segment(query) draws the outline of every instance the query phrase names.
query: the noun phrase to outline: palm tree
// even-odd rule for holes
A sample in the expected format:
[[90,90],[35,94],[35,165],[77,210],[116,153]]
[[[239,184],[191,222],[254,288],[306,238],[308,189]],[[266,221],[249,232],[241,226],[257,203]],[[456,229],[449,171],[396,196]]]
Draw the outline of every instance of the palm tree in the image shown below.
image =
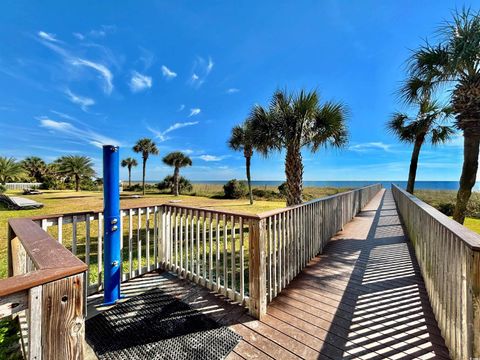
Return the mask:
[[447,22],[439,28],[440,42],[434,46],[428,42],[412,54],[409,64],[409,72],[412,77],[420,80],[417,85],[413,84],[405,88],[404,95],[407,99],[417,99],[423,84],[427,83],[431,84],[434,90],[449,84],[454,85],[451,98],[453,113],[455,117],[455,126],[463,132],[464,138],[464,157],[462,173],[453,218],[463,225],[467,205],[476,181],[480,140],[480,56],[480,12],[473,12],[468,9],[454,12],[452,21]]
[[419,155],[423,144],[428,137],[433,146],[448,141],[454,132],[452,128],[446,125],[442,125],[441,121],[446,119],[451,114],[451,109],[447,107],[442,107],[436,102],[430,101],[426,98],[418,104],[419,109],[416,117],[412,118],[403,113],[395,112],[387,124],[387,128],[398,137],[400,141],[414,144],[411,156],[410,166],[407,186],[406,191],[413,194],[418,163]]
[[174,182],[174,195],[179,197],[179,176],[180,168],[192,165],[192,160],[186,155],[181,152],[173,152],[166,155],[163,159],[163,161],[166,165],[174,167],[174,172],[173,176]]
[[0,183],[4,185],[10,181],[16,181],[22,178],[25,174],[24,170],[21,163],[17,162],[14,158],[0,157]]
[[341,147],[345,145],[347,141],[346,119],[347,115],[346,107],[342,103],[327,102],[320,104],[316,91],[306,92],[302,90],[299,94],[289,94],[284,91],[275,91],[267,109],[259,105],[254,106],[250,116],[255,148],[262,154],[266,156],[272,151],[286,150],[285,163],[287,206],[295,205],[302,203],[303,171],[302,156],[301,152],[302,148],[307,147],[313,152],[318,151],[320,147],[326,146]]
[[128,175],[129,187],[131,187],[131,171],[132,167],[136,167],[138,164],[136,160],[136,159],[129,157],[127,158],[122,160],[121,165],[123,167],[127,167],[128,171]]
[[142,182],[143,191],[143,195],[145,195],[145,185],[146,167],[146,163],[148,159],[150,154],[154,155],[158,155],[159,151],[155,143],[152,139],[147,138],[143,138],[138,140],[136,144],[134,145],[133,150],[134,152],[142,154],[143,165]]
[[40,158],[35,156],[31,156],[33,157],[28,157],[24,159],[21,163],[22,165],[29,177],[33,178],[37,182],[41,182],[43,181],[43,177],[46,171],[47,166],[45,162]]
[[253,155],[253,138],[251,128],[251,123],[247,119],[243,124],[233,127],[232,130],[230,139],[228,141],[228,146],[232,149],[236,151],[243,151],[245,159],[246,165],[246,174],[249,192],[249,196],[250,204],[253,205],[253,198],[251,184],[251,172],[250,174],[251,159]]
[[63,156],[56,160],[57,166],[57,172],[64,175],[68,176],[74,179],[75,183],[75,190],[78,192],[80,189],[80,180],[83,178],[87,178],[95,176],[95,172],[93,169],[93,165],[92,161],[89,157],[85,156],[79,156],[69,155],[67,156]]

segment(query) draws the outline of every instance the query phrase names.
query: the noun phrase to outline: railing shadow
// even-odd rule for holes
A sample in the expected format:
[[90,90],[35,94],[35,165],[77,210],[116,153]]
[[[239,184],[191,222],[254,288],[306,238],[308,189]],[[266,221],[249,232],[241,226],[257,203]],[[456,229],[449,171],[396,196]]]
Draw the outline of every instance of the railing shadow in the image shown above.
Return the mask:
[[[390,192],[386,192],[374,217],[366,240],[340,239],[330,244],[328,250],[331,260],[327,263],[330,270],[341,269],[346,265],[355,264],[332,321],[332,325],[325,339],[325,343],[320,352],[319,358],[331,357],[335,358],[352,359],[366,356],[370,358],[386,358],[393,357],[397,359],[417,358],[428,354],[436,358],[449,358],[448,351],[438,329],[422,279],[417,261],[409,243],[405,241],[403,228],[397,213],[395,203]],[[312,275],[312,280],[319,284],[335,279],[334,275],[328,277]],[[345,261],[341,259],[359,252],[358,259]],[[372,212],[361,212],[360,217],[372,216]],[[336,348],[333,352],[332,345]]]

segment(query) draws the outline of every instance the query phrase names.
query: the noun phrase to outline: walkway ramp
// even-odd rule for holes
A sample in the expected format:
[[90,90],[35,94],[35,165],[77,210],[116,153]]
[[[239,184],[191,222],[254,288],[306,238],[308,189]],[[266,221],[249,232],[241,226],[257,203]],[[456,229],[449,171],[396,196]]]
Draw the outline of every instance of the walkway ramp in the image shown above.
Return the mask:
[[[157,287],[189,304],[193,308],[210,316],[223,325],[228,326],[243,338],[227,359],[414,359],[449,359],[449,354],[434,317],[416,259],[402,227],[391,192],[382,190],[368,205],[329,242],[322,255],[317,256],[268,306],[267,313],[260,322],[249,316],[245,308],[235,303],[226,301],[220,295],[166,272],[149,274],[132,280],[124,285],[124,292],[130,297],[151,287]],[[88,314],[93,317],[102,298],[89,298]]]

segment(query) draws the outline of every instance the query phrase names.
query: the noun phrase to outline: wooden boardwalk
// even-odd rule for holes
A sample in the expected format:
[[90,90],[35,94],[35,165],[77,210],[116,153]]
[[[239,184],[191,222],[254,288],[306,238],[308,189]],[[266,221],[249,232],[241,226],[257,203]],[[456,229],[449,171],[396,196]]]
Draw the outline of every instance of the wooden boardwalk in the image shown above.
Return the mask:
[[[339,233],[328,244],[323,254],[318,256],[269,304],[267,314],[260,322],[251,318],[243,307],[226,301],[219,295],[166,272],[149,274],[132,280],[123,285],[123,292],[129,297],[152,287],[157,287],[180,298],[194,308],[208,314],[241,335],[243,339],[227,359],[374,359],[426,359],[430,358],[448,359],[449,355],[435,320],[415,257],[403,231],[391,193],[387,190],[381,192]],[[95,316],[101,297],[89,297],[88,317]]]

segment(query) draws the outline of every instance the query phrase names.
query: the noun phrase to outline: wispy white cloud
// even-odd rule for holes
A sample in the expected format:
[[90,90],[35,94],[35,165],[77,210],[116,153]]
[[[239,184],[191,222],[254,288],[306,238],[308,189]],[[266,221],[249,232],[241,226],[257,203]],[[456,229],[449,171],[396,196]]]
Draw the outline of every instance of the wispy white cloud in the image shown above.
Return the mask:
[[64,48],[58,45],[58,41],[53,41],[46,38],[39,33],[38,35],[42,44],[49,48],[58,54],[63,58],[65,62],[75,67],[86,67],[92,69],[98,73],[99,77],[103,83],[103,89],[105,93],[110,94],[113,89],[113,75],[111,71],[103,64],[86,59],[81,58],[73,55],[68,51]]
[[178,112],[180,112],[184,110],[185,108],[185,104],[181,104],[178,110]]
[[200,122],[197,121],[193,121],[195,122],[178,122],[173,124],[165,130],[163,131],[159,131],[148,126],[147,129],[151,132],[162,142],[168,140],[169,138],[167,134],[173,131],[186,127],[196,125]]
[[50,112],[56,115],[62,117],[60,118],[66,119],[71,121],[75,121],[77,120],[76,118],[64,113],[54,110],[50,110]]
[[190,80],[190,84],[194,87],[198,88],[203,84],[211,72],[214,66],[214,63],[210,57],[207,60],[202,57],[197,57],[193,65],[192,75]]
[[78,95],[74,94],[70,89],[66,89],[65,92],[70,101],[76,104],[80,105],[81,109],[86,112],[88,111],[88,107],[94,105],[95,101],[91,98],[85,97]]
[[383,143],[384,142],[369,142],[365,143],[362,143],[350,146],[348,150],[359,152],[365,152],[379,150],[390,152],[391,150],[392,145]]
[[148,89],[152,87],[152,78],[146,75],[141,74],[133,70],[132,75],[130,82],[130,87],[133,93],[134,92],[139,92]]
[[73,35],[73,36],[79,40],[84,40],[85,38],[85,37],[82,33],[76,32],[75,32],[71,34]]
[[163,64],[161,68],[163,76],[168,79],[172,79],[176,77],[177,77],[177,73],[168,68],[168,67],[164,65]]
[[78,128],[70,123],[53,120],[47,117],[42,117],[44,118],[40,118],[40,126],[56,133],[64,135],[68,138],[72,138],[73,137],[82,140],[82,141],[100,148],[104,145],[120,145],[120,142],[111,138],[102,135],[94,131],[87,128]]
[[101,64],[92,61],[79,58],[75,58],[71,60],[71,64],[77,66],[84,66],[96,70],[103,79],[104,83],[104,89],[105,93],[110,94],[113,89],[113,76],[110,70],[105,66]]
[[39,38],[40,36],[41,38],[51,42],[59,42],[56,38],[55,34],[49,33],[43,31],[39,31],[38,34]]
[[200,114],[201,110],[200,108],[193,108],[189,110],[191,111],[190,112],[189,117],[195,116],[199,114]]
[[228,94],[232,94],[236,93],[240,91],[240,89],[236,88],[230,88],[226,90],[227,95]]
[[209,162],[217,162],[222,160],[228,157],[228,155],[222,156],[211,155],[207,154],[203,154],[196,157],[204,161]]

